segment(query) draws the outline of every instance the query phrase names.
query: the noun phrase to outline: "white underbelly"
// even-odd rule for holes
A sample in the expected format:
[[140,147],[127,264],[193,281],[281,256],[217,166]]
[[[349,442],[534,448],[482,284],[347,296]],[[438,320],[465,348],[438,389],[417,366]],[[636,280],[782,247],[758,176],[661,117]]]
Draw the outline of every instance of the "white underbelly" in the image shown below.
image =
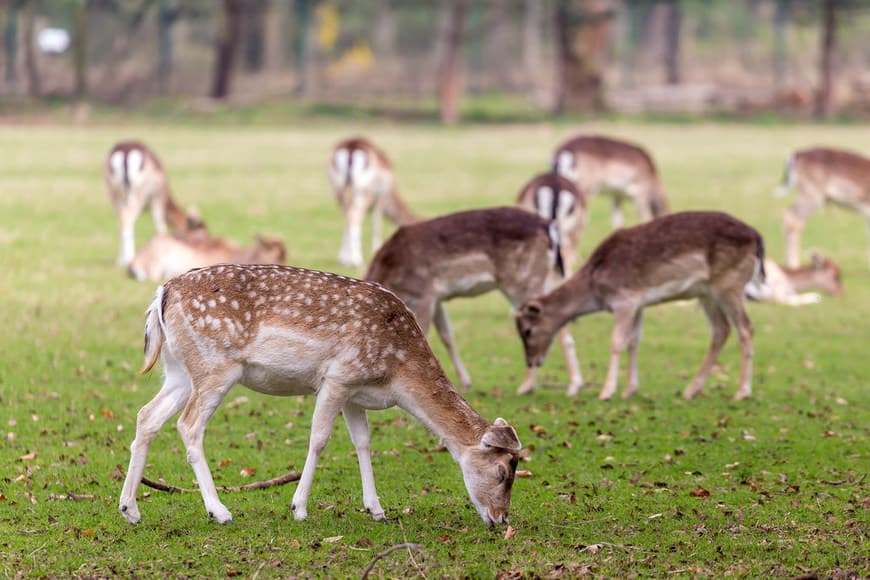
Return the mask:
[[696,278],[688,278],[666,283],[646,289],[643,295],[643,305],[649,305],[674,300],[688,299],[696,297],[702,294],[705,288],[703,280]]

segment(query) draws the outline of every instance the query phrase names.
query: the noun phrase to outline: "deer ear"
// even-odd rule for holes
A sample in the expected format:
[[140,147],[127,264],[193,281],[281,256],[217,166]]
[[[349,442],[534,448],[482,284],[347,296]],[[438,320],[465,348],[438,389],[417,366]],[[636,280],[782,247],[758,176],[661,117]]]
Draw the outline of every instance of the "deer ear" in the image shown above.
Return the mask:
[[820,268],[824,263],[824,258],[816,252],[811,252],[811,263],[814,268]]
[[522,447],[514,428],[507,423],[504,419],[498,418],[487,430],[484,434],[481,440],[481,447],[486,450],[495,449],[508,451],[512,453],[516,453],[520,451]]
[[534,321],[540,318],[542,310],[541,303],[534,299],[528,301],[521,307],[520,314]]

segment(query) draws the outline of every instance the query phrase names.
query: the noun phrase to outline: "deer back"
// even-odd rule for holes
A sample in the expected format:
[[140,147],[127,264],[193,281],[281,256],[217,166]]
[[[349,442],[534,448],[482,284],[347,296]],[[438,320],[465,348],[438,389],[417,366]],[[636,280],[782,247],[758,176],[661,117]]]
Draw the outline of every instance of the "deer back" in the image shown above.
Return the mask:
[[826,191],[827,195],[836,201],[841,197],[857,196],[858,201],[870,203],[870,159],[851,151],[829,148],[817,147],[796,152],[792,161],[796,180],[813,184]]

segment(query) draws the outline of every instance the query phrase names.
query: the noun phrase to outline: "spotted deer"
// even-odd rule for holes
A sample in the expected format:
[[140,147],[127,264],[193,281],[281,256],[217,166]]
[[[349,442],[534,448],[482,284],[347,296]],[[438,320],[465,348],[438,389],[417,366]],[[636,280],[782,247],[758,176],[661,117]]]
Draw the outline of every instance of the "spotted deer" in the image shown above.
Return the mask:
[[612,227],[616,229],[622,227],[624,222],[621,205],[627,198],[636,204],[642,223],[661,216],[669,212],[668,200],[660,181],[656,167],[649,153],[643,148],[634,144],[601,136],[581,135],[568,140],[558,147],[553,156],[553,171],[575,183],[579,190],[590,194],[601,193],[609,195],[612,200]]
[[109,152],[104,168],[104,178],[112,205],[118,217],[121,236],[117,264],[126,268],[132,261],[135,254],[135,222],[145,208],[150,209],[155,228],[158,234],[166,234],[169,228],[176,233],[183,233],[202,227],[203,223],[196,210],[185,211],[174,199],[169,188],[167,176],[159,159],[147,146],[137,140],[117,143]]
[[841,278],[841,271],[837,264],[828,258],[813,254],[810,264],[796,268],[784,267],[769,259],[764,259],[764,267],[766,278],[763,283],[750,282],[746,289],[747,298],[759,301],[769,301],[794,306],[798,306],[820,302],[822,296],[815,292],[805,292],[809,290],[820,290],[834,296],[843,296],[843,289]]
[[550,172],[536,176],[523,186],[518,197],[518,206],[547,220],[554,220],[558,223],[560,244],[565,271],[572,272],[576,261],[577,251],[581,235],[587,223],[588,216],[586,212],[586,196],[577,189],[573,182],[557,174]]
[[359,267],[363,265],[362,244],[362,226],[367,211],[372,213],[372,252],[376,251],[381,245],[383,215],[399,225],[411,223],[419,219],[399,195],[392,164],[384,152],[365,138],[356,137],[341,141],[333,148],[328,168],[329,180],[344,216],[345,226],[338,260],[344,265]]
[[788,160],[782,185],[777,189],[777,195],[783,196],[791,189],[796,190],[796,198],[783,215],[786,237],[786,267],[797,268],[801,264],[800,239],[806,220],[819,208],[829,202],[858,212],[867,220],[870,233],[870,158],[848,151],[821,147],[797,151]]
[[[366,279],[383,284],[401,298],[414,314],[425,336],[432,321],[448,351],[461,383],[466,390],[471,387],[471,378],[457,352],[444,302],[459,297],[472,297],[497,289],[503,293],[515,308],[531,297],[554,288],[564,279],[557,225],[518,208],[504,207],[492,209],[465,211],[426,221],[400,227],[381,248],[370,263]],[[584,383],[574,349],[574,341],[567,328],[560,335],[570,378],[568,394],[574,395]],[[535,385],[537,368],[529,368],[519,393],[531,392]]]
[[210,236],[206,231],[202,230],[182,235],[158,234],[138,251],[128,269],[130,276],[138,280],[165,280],[183,273],[191,269],[221,263],[260,264],[283,264],[286,259],[286,248],[282,239],[256,234],[254,246],[243,247],[230,240]]
[[616,393],[620,357],[626,346],[629,351],[629,376],[624,398],[632,397],[638,387],[637,352],[641,334],[643,308],[668,301],[698,298],[713,328],[711,345],[698,373],[682,394],[689,400],[700,392],[715,361],[730,332],[730,325],[736,327],[741,345],[740,386],[735,398],[742,399],[751,396],[752,335],[753,328],[744,308],[744,289],[751,279],[763,280],[763,239],[756,230],[727,214],[715,212],[683,212],[666,216],[644,224],[614,232],[595,249],[585,264],[566,282],[549,293],[526,301],[516,314],[517,329],[523,340],[528,367],[536,367],[542,363],[556,332],[577,317],[601,311],[612,311],[614,318],[609,369],[599,399],[608,400]]
[[118,506],[126,520],[134,524],[141,519],[136,499],[150,444],[163,424],[180,412],[177,426],[203,497],[207,513],[221,524],[232,520],[231,512],[220,502],[203,450],[203,434],[209,420],[229,390],[237,383],[261,393],[279,396],[312,395],[316,398],[307,457],[291,505],[296,521],[307,518],[307,503],[317,463],[328,441],[336,417],[342,413],[357,453],[362,482],[363,504],[376,521],[386,516],[376,493],[370,456],[370,434],[365,411],[399,406],[440,437],[460,467],[473,504],[487,525],[506,522],[520,446],[516,431],[501,417],[491,424],[474,411],[451,384],[435,358],[412,312],[393,294],[377,284],[326,273],[279,265],[219,265],[191,271],[160,286],[148,310],[145,328],[145,364],[141,374],[150,370],[162,356],[165,376],[161,391],[139,411],[129,466]]

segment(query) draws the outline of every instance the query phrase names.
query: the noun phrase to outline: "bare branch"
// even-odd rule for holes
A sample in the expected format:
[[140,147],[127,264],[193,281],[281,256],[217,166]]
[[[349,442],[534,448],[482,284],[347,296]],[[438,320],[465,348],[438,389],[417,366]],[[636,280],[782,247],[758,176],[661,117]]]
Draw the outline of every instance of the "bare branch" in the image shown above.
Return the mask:
[[393,546],[377,554],[362,572],[361,576],[361,580],[365,580],[373,568],[378,561],[395,551],[406,547],[409,551],[413,550],[425,555],[425,551],[421,547],[421,546],[415,543],[404,542]]
[[[222,486],[218,488],[222,491],[229,492],[235,492],[262,489],[286,484],[293,481],[298,481],[301,476],[301,472],[290,472],[281,476],[269,480],[254,482],[249,484],[238,486]],[[179,492],[184,493],[197,493],[201,490],[195,489],[183,488],[162,483],[143,477],[141,481],[145,485],[158,490],[173,493]]]

